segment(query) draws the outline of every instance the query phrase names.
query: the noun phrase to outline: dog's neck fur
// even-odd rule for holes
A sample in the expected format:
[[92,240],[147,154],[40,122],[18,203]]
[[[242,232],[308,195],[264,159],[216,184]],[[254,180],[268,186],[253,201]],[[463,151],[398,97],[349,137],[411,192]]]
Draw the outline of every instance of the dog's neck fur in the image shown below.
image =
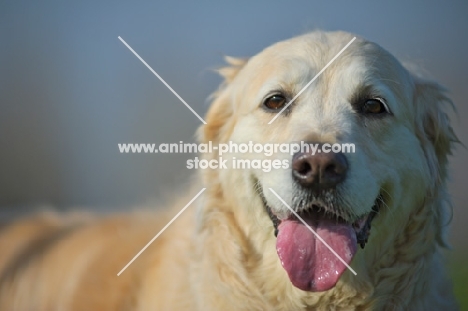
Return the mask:
[[[387,247],[378,250],[375,255],[377,260],[373,263],[368,276],[374,291],[371,296],[370,302],[375,310],[416,310],[447,309],[447,305],[438,305],[442,302],[446,303],[448,300],[440,300],[437,296],[448,288],[448,284],[440,284],[440,278],[434,278],[434,269],[440,269],[441,265],[440,247],[436,243],[438,232],[433,229],[440,225],[434,213],[437,204],[442,204],[437,199],[430,202],[424,202],[419,208],[411,213],[406,224],[397,224],[397,227],[404,226]],[[434,225],[428,226],[427,221],[432,221]]]

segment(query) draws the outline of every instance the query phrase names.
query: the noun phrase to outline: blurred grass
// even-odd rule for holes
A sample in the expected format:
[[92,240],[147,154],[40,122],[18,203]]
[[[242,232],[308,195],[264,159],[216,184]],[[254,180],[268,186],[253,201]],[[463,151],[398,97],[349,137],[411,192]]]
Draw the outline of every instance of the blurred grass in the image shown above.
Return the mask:
[[464,252],[455,252],[449,256],[448,260],[449,266],[449,272],[453,281],[454,291],[455,295],[457,299],[461,310],[468,310],[468,251]]

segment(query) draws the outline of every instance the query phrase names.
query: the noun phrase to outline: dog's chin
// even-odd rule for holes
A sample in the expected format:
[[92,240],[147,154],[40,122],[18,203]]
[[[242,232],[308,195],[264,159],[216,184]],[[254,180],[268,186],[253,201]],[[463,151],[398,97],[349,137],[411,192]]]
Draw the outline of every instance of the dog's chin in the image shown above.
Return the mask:
[[327,206],[312,204],[308,207],[302,208],[296,215],[291,213],[286,217],[278,218],[261,192],[260,194],[266,210],[273,224],[274,233],[277,238],[276,245],[278,256],[293,285],[301,290],[315,292],[325,291],[334,287],[343,273],[348,267],[357,251],[359,244],[363,249],[368,241],[372,221],[378,212],[382,201],[382,195],[376,198],[370,212],[353,220],[346,220]]

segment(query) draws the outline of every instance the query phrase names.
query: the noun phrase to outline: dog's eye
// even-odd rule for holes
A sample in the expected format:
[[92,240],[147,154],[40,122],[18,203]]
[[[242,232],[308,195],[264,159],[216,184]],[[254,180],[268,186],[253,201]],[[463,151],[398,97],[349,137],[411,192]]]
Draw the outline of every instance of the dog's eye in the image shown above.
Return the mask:
[[269,97],[264,101],[263,105],[270,110],[279,110],[283,108],[286,104],[286,99],[284,96],[280,95],[274,95]]
[[381,114],[387,112],[387,108],[382,99],[376,98],[374,99],[369,99],[365,101],[362,107],[362,112],[368,114]]

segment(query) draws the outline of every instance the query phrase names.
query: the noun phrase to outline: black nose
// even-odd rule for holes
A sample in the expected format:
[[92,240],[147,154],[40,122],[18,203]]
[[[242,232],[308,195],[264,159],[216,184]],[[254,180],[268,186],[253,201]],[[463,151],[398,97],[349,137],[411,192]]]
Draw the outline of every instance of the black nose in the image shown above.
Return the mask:
[[[321,143],[315,154],[301,152],[294,154],[292,161],[292,175],[295,180],[304,187],[310,188],[314,191],[331,189],[344,180],[348,167],[347,159],[343,153],[335,153],[331,151],[327,153],[323,152]],[[321,149],[321,153],[317,151]]]

